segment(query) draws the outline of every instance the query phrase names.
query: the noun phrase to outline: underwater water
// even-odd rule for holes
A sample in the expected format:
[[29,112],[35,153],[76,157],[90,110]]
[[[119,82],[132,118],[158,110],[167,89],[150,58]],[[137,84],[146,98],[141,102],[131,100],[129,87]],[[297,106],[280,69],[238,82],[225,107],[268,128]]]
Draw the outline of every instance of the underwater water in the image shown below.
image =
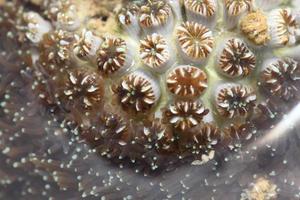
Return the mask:
[[150,199],[279,200],[300,199],[300,106],[299,102],[300,96],[300,11],[297,5],[298,1],[250,0],[156,0],[106,3],[89,0],[0,1],[0,199],[99,199],[103,200],[134,199]]

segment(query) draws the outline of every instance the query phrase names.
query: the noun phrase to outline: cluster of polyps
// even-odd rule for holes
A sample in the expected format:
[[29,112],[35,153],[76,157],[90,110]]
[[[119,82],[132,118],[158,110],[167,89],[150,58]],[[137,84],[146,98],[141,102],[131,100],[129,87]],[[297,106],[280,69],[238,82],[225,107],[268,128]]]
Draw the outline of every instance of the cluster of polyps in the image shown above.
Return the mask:
[[[239,1],[227,0],[221,2],[214,0],[199,1],[195,0],[185,0],[181,3],[173,0],[149,0],[140,4],[131,4],[121,10],[117,17],[120,26],[127,34],[122,32],[102,35],[87,29],[82,18],[76,15],[76,8],[70,1],[52,1],[46,12],[47,19],[43,19],[38,13],[30,12],[23,14],[18,27],[32,43],[33,49],[38,49],[38,58],[34,57],[38,71],[35,88],[42,84],[50,86],[43,90],[43,98],[47,99],[47,88],[53,96],[50,104],[56,104],[65,111],[68,111],[68,120],[72,119],[86,132],[90,131],[94,134],[81,134],[101,152],[111,158],[123,158],[128,157],[133,161],[145,159],[146,148],[139,146],[146,142],[145,147],[151,146],[155,155],[149,164],[153,170],[157,169],[162,146],[169,147],[167,152],[182,158],[182,154],[191,156],[202,164],[214,157],[214,147],[232,144],[232,140],[243,138],[235,136],[240,128],[248,125],[243,124],[261,109],[257,106],[263,98],[258,99],[258,89],[251,79],[256,73],[260,73],[259,85],[268,90],[268,94],[287,101],[296,96],[296,92],[299,87],[298,79],[299,63],[292,59],[274,58],[273,51],[280,47],[291,47],[299,41],[300,26],[298,13],[292,8],[282,8],[270,11],[264,1],[243,0]],[[260,62],[265,56],[265,49],[271,49],[271,62]],[[131,150],[138,147],[140,153],[133,155]],[[95,129],[97,123],[101,123],[100,127]],[[239,122],[235,124],[231,124],[235,120]],[[259,4],[263,10],[258,9]],[[182,8],[185,12],[181,13]]]
[[[169,109],[180,102],[188,105],[190,101],[196,102],[212,90],[208,84],[215,81],[210,79],[214,73],[211,68],[215,66],[217,75],[224,79],[228,84],[222,83],[213,93],[216,97],[215,106],[219,116],[230,118],[235,118],[239,116],[247,117],[254,109],[256,105],[256,95],[255,86],[246,84],[248,79],[259,71],[261,67],[257,57],[258,51],[267,47],[271,49],[288,45],[295,45],[299,38],[299,22],[296,11],[289,8],[272,10],[267,1],[256,1],[250,0],[217,2],[212,0],[204,1],[185,0],[182,5],[175,1],[150,1],[142,5],[141,11],[134,5],[122,10],[118,16],[121,26],[134,38],[147,38],[139,43],[141,57],[135,57],[135,66],[128,70],[128,74],[137,69],[155,75],[150,77],[161,83],[152,88],[161,90],[161,95],[170,94],[166,97],[158,98],[156,104],[161,105],[169,104]],[[177,113],[176,118],[169,118],[171,124],[180,120],[181,127],[190,127],[189,120],[194,121],[194,127],[201,121],[193,120],[192,115],[185,115],[174,111],[179,108],[175,106],[170,113]],[[187,16],[183,16],[179,11],[182,6]],[[219,28],[224,33],[224,37],[220,37],[218,32]],[[274,87],[277,82],[273,81]],[[211,64],[215,57],[215,62]],[[160,8],[161,12],[157,12]],[[186,122],[189,124],[181,124]]]
[[[135,167],[136,172],[150,170],[155,172],[165,168],[174,169],[176,164],[187,160],[194,165],[204,164],[215,158],[223,148],[236,152],[259,133],[261,129],[265,130],[277,123],[287,111],[281,108],[299,100],[299,69],[298,58],[282,58],[277,47],[290,50],[292,46],[297,45],[299,33],[298,15],[294,9],[282,8],[270,11],[270,2],[274,5],[280,1],[270,0],[210,1],[185,0],[182,5],[172,0],[164,1],[154,0],[122,10],[118,20],[128,32],[130,37],[120,33],[101,35],[88,29],[80,18],[76,14],[76,9],[70,0],[57,1],[53,0],[49,5],[45,14],[12,9],[4,14],[0,13],[0,39],[5,38],[0,46],[6,50],[0,54],[1,73],[9,74],[0,78],[0,94],[4,94],[0,106],[0,123],[5,129],[0,131],[1,160],[5,161],[1,167],[1,186],[12,186],[14,192],[17,184],[23,186],[19,196],[26,198],[59,196],[62,191],[76,196],[81,192],[83,197],[90,195],[98,196],[107,192],[102,189],[111,188],[111,182],[105,182],[98,170],[103,167],[94,156],[95,152],[117,162],[122,169],[125,163]],[[259,178],[242,194],[242,199],[271,199],[277,197],[277,186],[267,179]],[[32,96],[23,95],[23,91],[32,89],[38,91],[38,97],[45,100],[47,110],[53,114],[45,125],[38,110],[32,110]],[[10,52],[12,43],[16,45],[18,60],[11,61],[15,55]],[[82,137],[92,146],[92,150],[84,152]],[[122,175],[113,176],[109,170],[109,181],[119,179],[123,183]],[[262,93],[255,87],[258,76]],[[20,59],[26,55],[32,57],[26,61]],[[281,150],[272,147],[272,155]],[[23,36],[27,37],[23,44],[19,43]],[[181,8],[185,10],[186,16],[180,13]],[[160,190],[164,192],[163,184],[159,184]],[[269,94],[269,99],[265,100],[264,94]],[[74,134],[66,134],[68,129]],[[256,4],[264,10],[258,10]],[[140,194],[138,186],[135,191]],[[34,176],[38,179],[27,179]],[[220,163],[212,162],[214,166]],[[138,37],[139,41],[132,41]]]
[[[207,122],[214,124],[216,119],[222,119],[222,124],[217,124],[221,130],[216,142],[222,138],[222,132],[230,129],[232,120],[239,118],[238,122],[243,124],[256,110],[257,100],[256,86],[249,81],[251,77],[262,69],[260,83],[263,87],[270,88],[271,95],[290,96],[297,87],[297,78],[298,65],[296,61],[286,62],[288,66],[284,68],[282,64],[262,68],[258,52],[266,47],[275,49],[279,47],[294,45],[298,40],[298,33],[300,29],[297,12],[289,8],[270,11],[263,2],[250,0],[217,2],[213,0],[207,1],[184,0],[182,4],[177,1],[150,0],[139,5],[131,4],[121,10],[117,17],[121,26],[128,34],[129,38],[119,34],[111,35],[100,35],[84,28],[78,27],[65,28],[65,32],[74,33],[74,38],[64,42],[64,38],[56,40],[59,44],[55,51],[60,52],[62,47],[64,57],[69,59],[68,67],[74,63],[79,68],[67,70],[67,76],[58,75],[60,83],[65,82],[67,87],[60,87],[63,91],[56,92],[56,96],[63,107],[81,107],[89,112],[102,112],[108,107],[112,107],[111,112],[118,112],[119,118],[127,118],[129,124],[140,120],[145,123],[154,117],[162,118],[158,121],[172,128],[174,139],[170,141],[176,142],[176,138],[182,141],[183,133],[196,129],[200,131],[209,130],[201,126],[207,126]],[[55,21],[54,28],[59,30],[61,25],[58,21],[63,12],[68,13],[75,9],[67,2],[55,4],[57,12],[51,9],[48,13],[56,13],[57,17],[49,18]],[[133,137],[135,131],[126,131],[127,145],[136,138],[140,142],[139,135]],[[275,68],[282,71],[285,80],[283,85],[281,77],[273,72]],[[177,153],[189,149],[174,148]],[[35,22],[41,24],[47,22],[40,19]],[[81,20],[72,15],[73,22]],[[263,11],[257,9],[257,5],[262,5]],[[181,13],[181,9],[185,9],[186,17]],[[223,79],[222,83],[215,81],[214,76],[218,80]],[[202,138],[204,143],[198,145],[206,145],[206,139]],[[211,158],[213,155],[206,155],[205,158]],[[86,116],[97,116],[90,113]],[[206,133],[201,136],[207,137]],[[206,103],[211,100],[211,104]]]

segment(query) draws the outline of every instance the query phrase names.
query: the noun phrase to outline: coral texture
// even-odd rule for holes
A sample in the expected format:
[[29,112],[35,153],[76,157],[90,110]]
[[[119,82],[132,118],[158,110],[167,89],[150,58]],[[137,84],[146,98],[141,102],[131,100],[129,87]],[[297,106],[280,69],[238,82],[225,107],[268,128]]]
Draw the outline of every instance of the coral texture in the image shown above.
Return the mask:
[[117,1],[35,0],[0,1],[0,199],[200,199],[288,199],[300,199],[300,175],[299,170],[300,136],[298,129],[299,91],[300,87],[299,76],[300,12],[295,6],[297,1],[279,1],[269,6],[273,0],[153,0],[125,1],[121,4],[113,4]]

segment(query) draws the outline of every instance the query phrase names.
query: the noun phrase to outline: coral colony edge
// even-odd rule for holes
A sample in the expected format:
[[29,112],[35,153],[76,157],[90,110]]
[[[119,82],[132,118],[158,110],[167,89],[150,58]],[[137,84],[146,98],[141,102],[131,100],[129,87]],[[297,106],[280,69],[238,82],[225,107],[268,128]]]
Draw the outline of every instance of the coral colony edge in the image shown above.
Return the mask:
[[[297,0],[171,0],[119,1],[26,0],[0,1],[0,199],[147,199],[195,199],[252,200],[300,199],[300,162],[298,158],[300,151],[299,113],[300,87],[300,11]],[[107,5],[114,9],[105,10]]]

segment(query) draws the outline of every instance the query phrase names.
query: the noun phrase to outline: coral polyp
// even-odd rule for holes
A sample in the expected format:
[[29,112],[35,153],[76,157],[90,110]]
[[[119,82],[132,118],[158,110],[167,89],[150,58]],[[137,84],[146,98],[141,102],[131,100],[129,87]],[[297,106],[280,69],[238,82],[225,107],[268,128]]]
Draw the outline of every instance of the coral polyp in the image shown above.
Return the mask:
[[142,113],[152,108],[156,104],[160,97],[160,89],[159,87],[153,78],[143,72],[135,72],[131,74],[124,77],[119,84],[113,87],[113,92],[117,95],[117,100],[125,110],[131,110],[135,112]]
[[81,36],[76,35],[75,37],[76,41],[73,47],[74,55],[83,60],[86,60],[95,55],[98,48],[101,42],[101,39],[93,35],[94,34],[90,31],[83,30],[81,34]]
[[84,1],[70,0],[0,0],[0,199],[147,199],[222,199],[226,200],[245,199],[300,199],[299,159],[295,159],[300,153],[298,122],[300,79],[299,51],[300,47],[300,14],[297,0],[133,0],[88,0]]
[[146,40],[141,40],[140,50],[141,58],[144,64],[149,67],[155,70],[160,71],[164,69],[170,59],[170,53],[168,49],[166,39],[162,38],[164,37],[155,33],[154,34],[147,36]]
[[118,15],[119,22],[124,25],[126,26],[134,24],[134,21],[137,16],[136,16],[139,10],[139,8],[135,5],[129,5],[129,7],[127,8],[122,8],[122,9]]
[[177,34],[179,46],[181,50],[188,59],[194,60],[199,62],[204,60],[208,57],[212,50],[214,45],[214,41],[212,33],[208,28],[201,24],[199,24],[195,22],[186,22],[182,24],[177,28]]
[[206,0],[202,1],[188,0],[184,0],[183,2],[187,17],[188,20],[191,21],[197,21],[207,25],[210,26],[212,25],[216,18],[217,6],[218,6],[215,0]]
[[106,37],[102,43],[101,43],[99,48],[97,52],[97,64],[99,69],[102,73],[106,75],[115,73],[120,70],[125,70],[123,69],[127,67],[128,63],[126,63],[129,58],[128,58],[126,42],[122,39],[120,38],[116,38]]
[[229,39],[225,45],[225,47],[222,51],[219,59],[218,64],[224,74],[231,77],[235,77],[246,76],[250,74],[251,72],[255,67],[256,63],[256,59],[254,53],[248,48],[244,42],[238,39]]
[[181,142],[181,147],[183,152],[188,152],[192,154],[193,155],[195,159],[192,163],[192,165],[201,165],[206,163],[214,158],[217,147],[218,146],[221,139],[221,131],[215,126],[211,124],[207,123],[203,123],[196,126],[188,131],[182,138],[180,142]]
[[207,76],[204,71],[196,67],[192,66],[180,66],[175,68],[168,74],[166,82],[167,82],[167,86],[170,92],[176,95],[183,97],[196,97],[202,94],[207,87]]
[[165,152],[165,153],[173,151],[175,137],[172,132],[170,126],[163,125],[158,119],[155,119],[154,121],[148,124],[141,130],[142,134],[136,136],[135,140],[133,140],[139,144],[140,144],[145,146],[147,150],[151,150],[153,149],[158,152]]
[[186,101],[182,101],[182,100],[171,104],[165,109],[164,114],[164,120],[169,123],[173,125],[173,127],[184,131],[185,130],[189,128],[193,127],[200,123],[203,120],[204,116],[208,114],[209,110],[205,109],[201,102],[193,101],[190,100]]
[[152,1],[148,1],[148,3],[142,6],[141,9],[139,21],[142,27],[149,28],[153,28],[161,26],[166,24],[172,16],[172,11],[171,6],[167,3],[163,1],[157,0],[150,0]]
[[123,148],[125,148],[127,144],[130,140],[132,136],[128,121],[124,118],[118,114],[113,112],[107,113],[109,112],[105,112],[100,114],[100,116],[96,117],[95,120],[96,124],[87,131],[83,131],[83,137],[103,156],[110,158],[114,158],[119,156],[122,152]]
[[247,116],[253,109],[255,106],[256,96],[253,90],[250,88],[246,86],[233,84],[229,84],[220,87],[217,92],[216,99],[216,104],[218,112],[223,116],[230,118]]
[[231,151],[237,151],[241,149],[245,144],[246,143],[252,140],[257,132],[256,128],[252,123],[246,122],[241,124],[239,123],[231,124],[224,129],[224,136],[226,139],[224,140],[228,141],[227,146]]
[[271,12],[269,17],[270,25],[270,34],[272,35],[271,40],[271,44],[275,46],[277,46],[294,45],[297,41],[299,37],[300,32],[300,28],[299,19],[297,19],[297,16],[294,12],[293,14],[291,9],[287,8],[288,9],[277,9]]
[[190,11],[195,13],[196,14],[203,15],[201,16],[209,17],[214,15],[216,11],[216,4],[214,0],[195,1],[193,1],[195,0],[185,0],[184,3],[185,8]]
[[274,60],[270,62],[262,72],[261,75],[262,85],[267,89],[268,89],[271,94],[271,95],[276,96],[288,101],[298,97],[299,84],[300,66],[298,62],[292,59],[274,59]]
[[227,11],[229,15],[233,16],[237,16],[241,14],[251,10],[253,6],[253,0],[225,0],[224,3]]
[[65,85],[62,92],[62,98],[63,104],[68,105],[69,109],[77,107],[87,108],[92,107],[92,108],[101,107],[101,103],[104,98],[104,92],[103,81],[102,77],[95,72],[91,72],[87,70],[82,70],[78,70],[70,71],[67,76],[67,80],[65,80]]

